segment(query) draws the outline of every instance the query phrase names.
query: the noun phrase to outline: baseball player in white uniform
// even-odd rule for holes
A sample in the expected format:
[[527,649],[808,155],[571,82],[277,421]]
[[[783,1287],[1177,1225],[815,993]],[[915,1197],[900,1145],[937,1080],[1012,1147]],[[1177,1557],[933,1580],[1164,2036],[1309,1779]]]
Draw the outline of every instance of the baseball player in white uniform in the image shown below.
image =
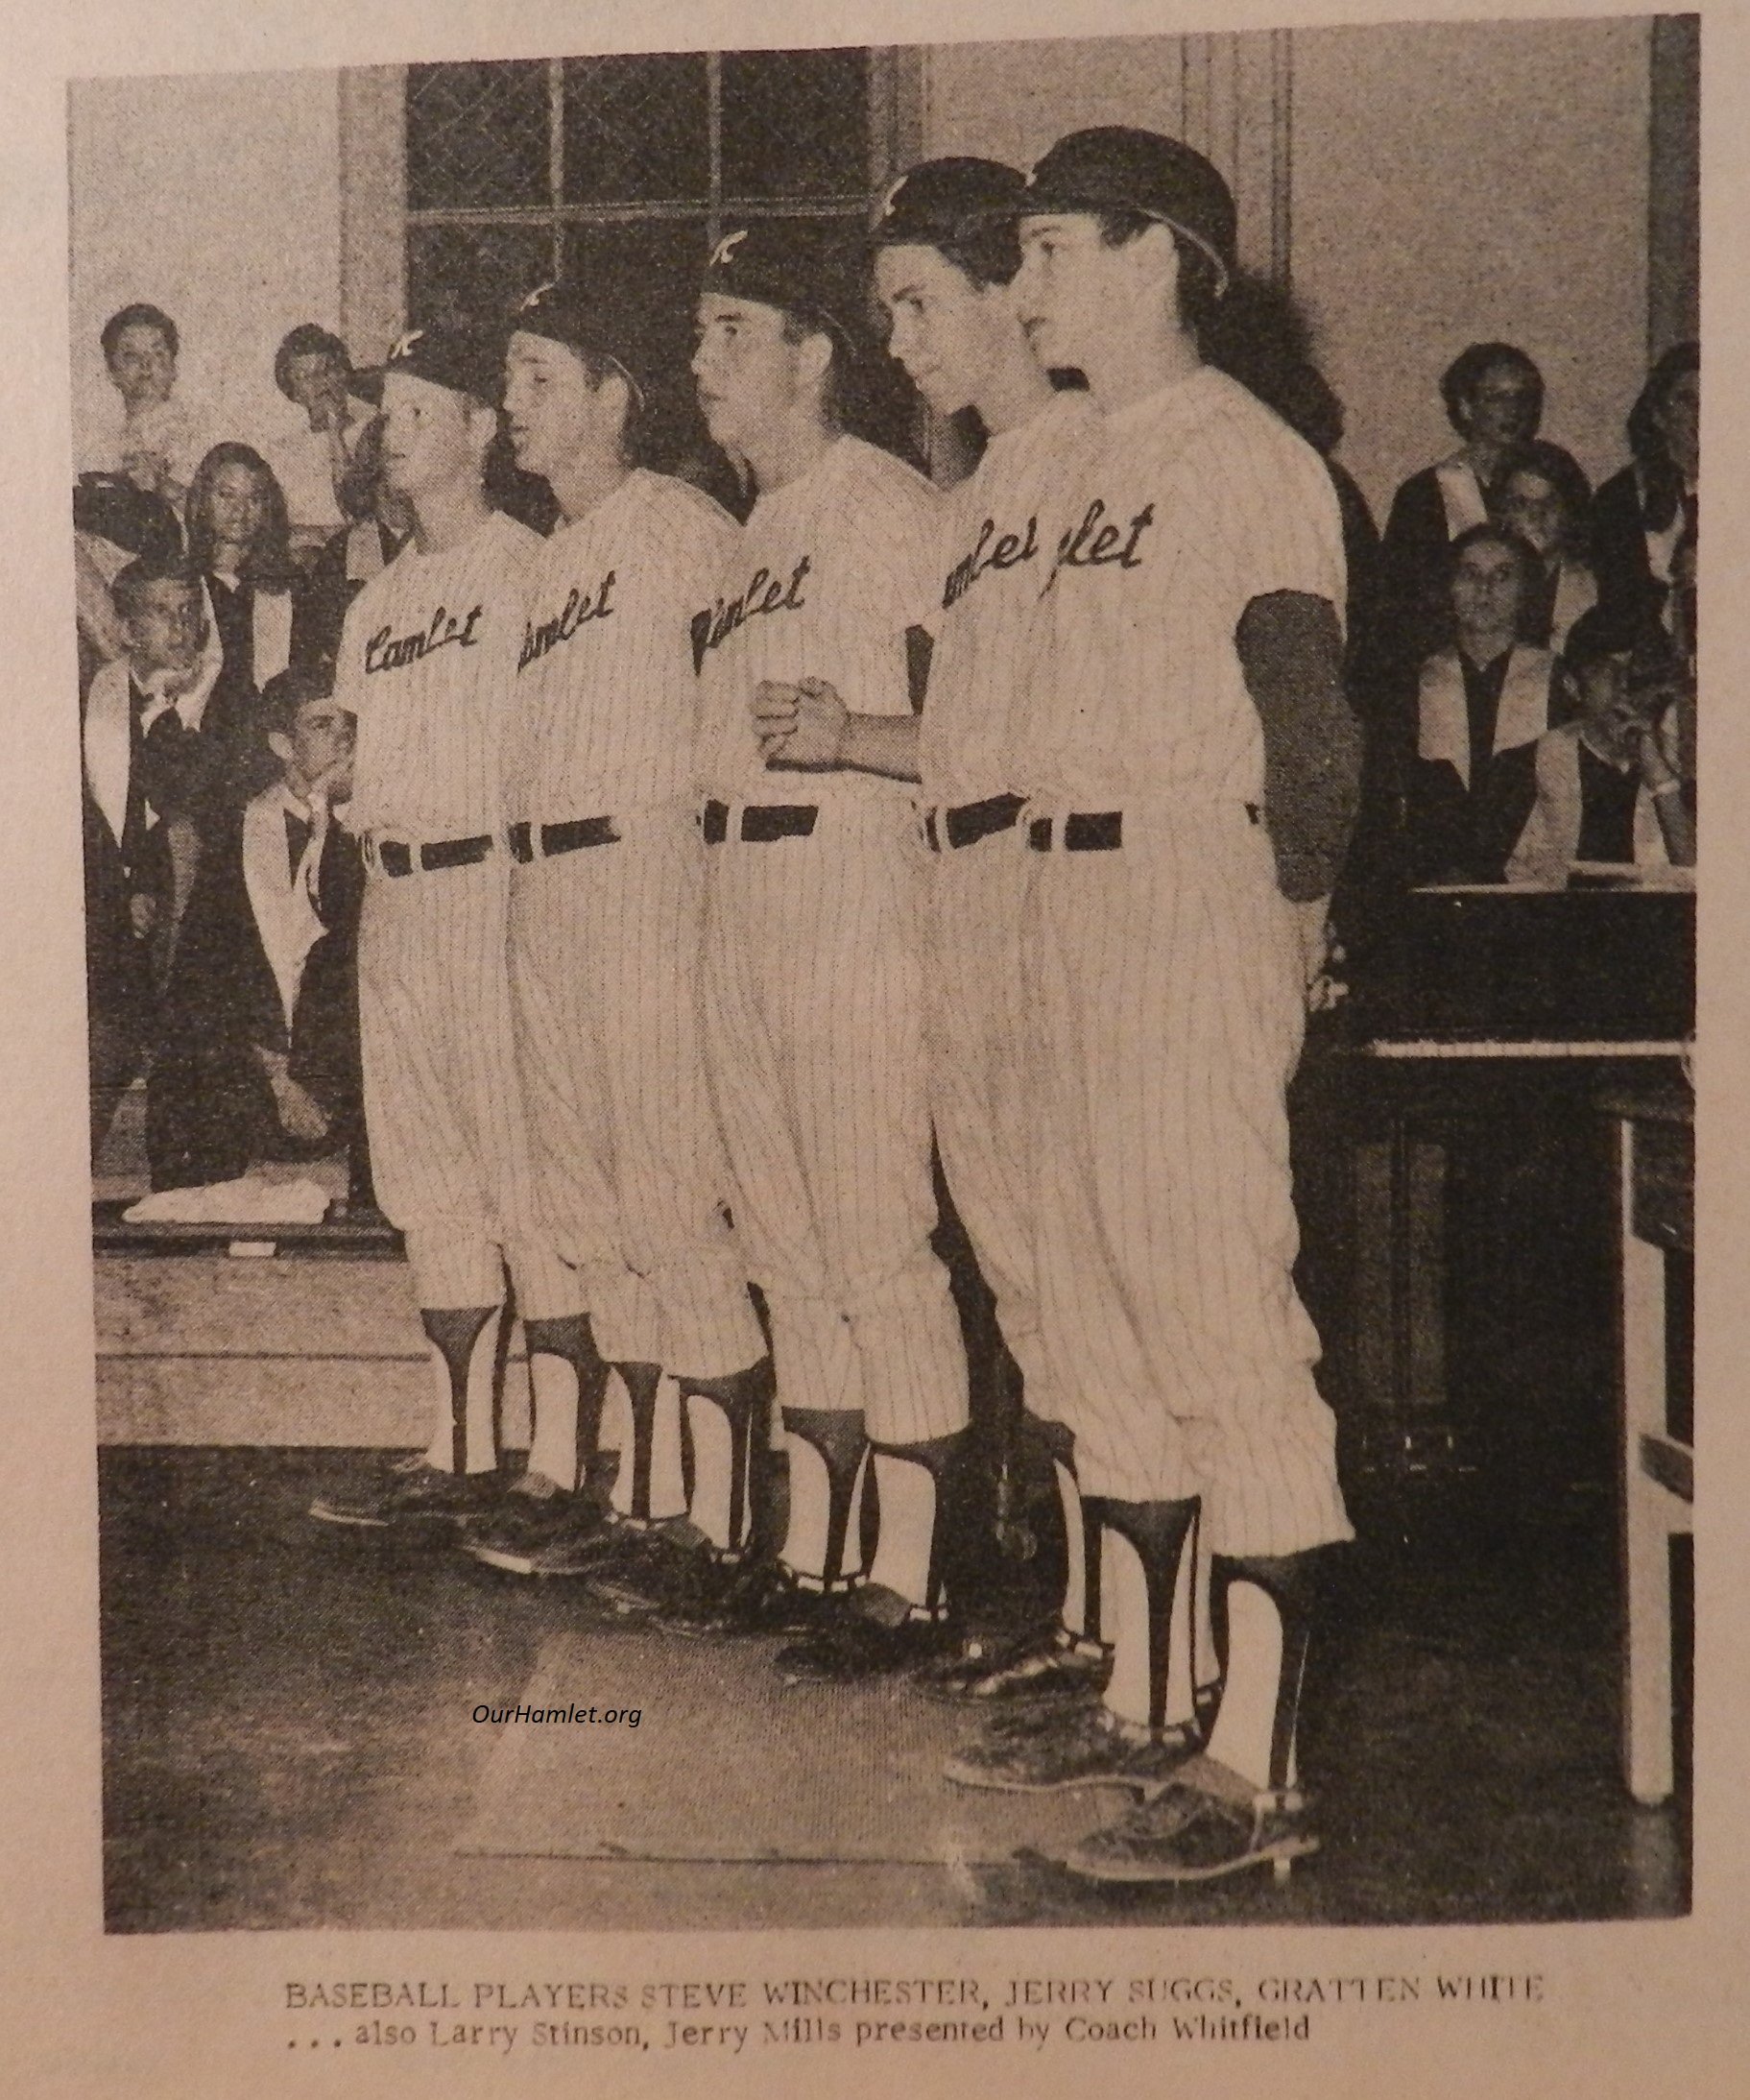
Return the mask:
[[[1081,369],[1104,422],[1074,525],[1057,549],[1047,591],[1050,635],[1023,733],[1034,872],[1027,951],[1040,1034],[1039,1274],[1045,1346],[1074,1431],[1087,1514],[1101,1533],[1102,1621],[1115,1656],[1103,1705],[1060,1729],[971,1751],[950,1773],[974,1784],[1130,1785],[1144,1798],[1123,1821],[1082,1841],[1067,1861],[1077,1873],[1118,1882],[1192,1880],[1291,1858],[1315,1845],[1295,1772],[1295,1725],[1319,1550],[1351,1535],[1334,1469],[1334,1423],[1311,1378],[1318,1340],[1291,1282],[1297,1243],[1283,1093],[1299,1053],[1308,984],[1324,958],[1324,909],[1354,814],[1360,738],[1340,686],[1344,566],[1336,499],[1318,456],[1241,387],[1201,363],[1195,329],[1234,268],[1234,202],[1216,170],[1176,140],[1105,127],[1062,139],[1032,172],[1019,295],[1042,359]],[[1226,1636],[1226,1678],[1207,1746],[1182,1719],[1192,1624],[1187,1571],[1199,1531],[1207,1537]]]
[[945,1174],[986,1277],[1037,1428],[1050,1449],[1064,1505],[1067,1581],[1062,1636],[969,1634],[961,1650],[923,1672],[930,1687],[988,1702],[1086,1687],[1104,1673],[1105,1654],[1085,1625],[1084,1540],[1070,1438],[1058,1419],[1040,1334],[1027,1165],[1035,1144],[1025,1102],[1023,1049],[1031,1028],[1022,984],[1020,935],[1029,863],[1020,818],[1027,791],[1010,748],[1020,684],[1036,652],[1043,580],[1095,422],[1085,391],[1058,391],[1032,352],[1013,300],[1025,177],[995,161],[954,156],[916,166],[890,192],[874,231],[875,287],[890,319],[890,349],[939,416],[976,408],[988,437],[980,462],[944,504],[928,701],[918,719],[852,716],[830,686],[797,691],[788,714],[766,709],[769,734],[783,730],[790,763],[864,766],[922,782],[930,861],[924,1004],[931,1106]]
[[[828,291],[830,263],[804,232],[755,223],[722,241],[705,277],[694,372],[712,436],[749,462],[759,494],[743,537],[703,621],[709,1066],[733,1173],[734,1222],[769,1311],[791,1484],[782,1553],[732,1600],[731,1623],[782,1624],[804,1593],[857,1596],[832,1640],[779,1659],[796,1677],[859,1669],[875,1652],[916,1654],[942,1637],[941,1506],[967,1420],[967,1371],[957,1316],[929,1235],[936,1219],[922,1038],[922,907],[926,857],[913,788],[875,771],[785,769],[786,712],[804,684],[829,681],[851,710],[909,735],[926,629],[938,598],[939,496],[909,466],[840,430],[832,403],[854,344],[846,316],[855,286]],[[859,1503],[870,1479],[879,1501],[879,1544],[864,1565]]]
[[481,481],[485,454],[498,428],[499,346],[466,332],[433,327],[402,337],[381,374],[384,473],[415,512],[416,536],[348,611],[334,695],[358,720],[351,823],[360,834],[368,874],[358,944],[364,1100],[379,1202],[402,1233],[435,1371],[437,1426],[427,1452],[315,1504],[312,1513],[341,1523],[384,1524],[404,1516],[473,1517],[496,1498],[498,1409],[506,1343],[506,1265],[524,1318],[539,1322],[577,1315],[577,1278],[539,1228],[515,1066],[506,958],[507,859],[502,843],[501,739],[524,639],[526,583],[540,542],[525,528],[489,507]]
[[768,1433],[771,1365],[724,1211],[729,1176],[705,1076],[700,1008],[705,860],[696,787],[699,686],[691,623],[729,564],[740,531],[707,495],[632,463],[649,361],[633,310],[596,311],[571,288],[546,284],[514,315],[506,360],[505,413],[519,466],[549,481],[562,519],[534,559],[505,766],[511,857],[510,966],[519,1064],[535,1147],[542,1217],[579,1276],[588,1317],[527,1323],[536,1416],[529,1467],[540,1495],[469,1529],[467,1551],[486,1562],[521,1573],[585,1573],[608,1551],[593,1501],[573,1500],[597,1447],[611,1364],[622,1420],[612,1503],[624,1526],[659,1526],[686,1509],[681,1456],[689,1449],[693,1520],[722,1564],[738,1560],[749,1540],[752,1443]]

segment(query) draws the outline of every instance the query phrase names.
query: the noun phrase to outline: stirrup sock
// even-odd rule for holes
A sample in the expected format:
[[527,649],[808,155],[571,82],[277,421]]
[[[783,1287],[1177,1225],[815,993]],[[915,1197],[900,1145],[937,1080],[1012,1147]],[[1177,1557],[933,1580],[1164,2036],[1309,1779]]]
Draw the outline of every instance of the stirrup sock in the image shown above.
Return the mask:
[[620,1460],[611,1496],[611,1508],[619,1517],[635,1525],[647,1525],[683,1514],[686,1506],[682,1463],[680,1393],[676,1382],[652,1363],[614,1363],[609,1368],[602,1437],[608,1443],[611,1426],[619,1437]]
[[528,1468],[571,1491],[580,1487],[598,1450],[608,1367],[597,1349],[587,1315],[574,1315],[541,1319],[524,1318],[524,1330],[532,1391],[533,1424]]
[[1262,1789],[1285,1789],[1298,1784],[1297,1741],[1299,1713],[1323,1564],[1320,1548],[1283,1557],[1215,1557],[1212,1567],[1215,1618],[1225,1640],[1226,1669],[1221,1703],[1209,1743],[1209,1753]]
[[788,1524],[780,1557],[791,1572],[812,1587],[838,1588],[863,1572],[858,1516],[869,1451],[862,1412],[785,1408],[781,1412],[790,1458]]
[[739,1559],[748,1552],[755,1528],[755,1465],[767,1441],[767,1418],[776,1393],[773,1364],[769,1356],[747,1369],[722,1378],[681,1380],[683,1460],[689,1516],[720,1557]]
[[870,1450],[878,1516],[877,1543],[867,1580],[902,1597],[918,1615],[940,1617],[946,1608],[944,1571],[945,1515],[949,1508],[948,1481],[963,1447],[964,1432],[905,1445],[872,1444]]
[[502,1394],[509,1328],[505,1304],[474,1308],[420,1310],[421,1324],[429,1341],[437,1421],[426,1462],[437,1468],[458,1474],[493,1470],[498,1461],[498,1412]]
[[1091,1531],[1098,1533],[1100,1565],[1099,1605],[1103,1635],[1114,1649],[1114,1668],[1104,1703],[1120,1719],[1155,1730],[1192,1723],[1191,1572],[1200,1509],[1198,1498],[1140,1503],[1088,1496],[1084,1505]]

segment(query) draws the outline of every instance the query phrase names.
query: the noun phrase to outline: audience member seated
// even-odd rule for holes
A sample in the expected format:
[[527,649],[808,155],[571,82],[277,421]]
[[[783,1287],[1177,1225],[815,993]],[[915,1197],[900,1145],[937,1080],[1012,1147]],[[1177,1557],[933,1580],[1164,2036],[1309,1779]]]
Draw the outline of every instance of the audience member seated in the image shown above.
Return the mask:
[[124,476],[137,488],[180,508],[197,465],[210,441],[204,418],[175,394],[180,339],[174,320],[153,304],[137,303],[119,309],[105,325],[100,336],[108,375],[117,397],[113,408],[81,435],[79,471]]
[[158,1046],[147,1086],[147,1149],[155,1190],[233,1180],[263,1159],[305,1159],[357,1144],[360,1134],[356,999],[356,927],[363,878],[358,847],[335,812],[348,795],[355,722],[320,681],[291,669],[268,683],[257,716],[276,777],[207,840],[165,991]]
[[1598,602],[1596,578],[1584,557],[1570,491],[1559,474],[1536,457],[1514,456],[1506,463],[1493,489],[1492,507],[1496,520],[1517,534],[1539,559],[1522,621],[1522,639],[1560,655],[1576,621]]
[[285,495],[292,556],[300,567],[315,558],[329,539],[361,513],[347,506],[344,494],[359,440],[373,420],[374,410],[351,393],[352,370],[347,347],[337,336],[314,324],[301,324],[284,337],[275,356],[275,382],[289,405],[283,434],[266,449]]
[[1577,717],[1494,760],[1485,788],[1478,829],[1486,840],[1484,855],[1511,881],[1561,885],[1575,862],[1639,867],[1695,864],[1693,782],[1683,775],[1677,686],[1683,675],[1666,639],[1659,629],[1594,612],[1575,624],[1563,664],[1579,710]]
[[248,446],[227,441],[205,454],[189,491],[185,522],[189,564],[203,579],[219,666],[205,726],[215,749],[217,791],[227,802],[239,803],[267,784],[274,768],[255,718],[258,692],[290,663],[293,618],[292,571],[284,496],[263,457]]
[[201,725],[210,681],[204,666],[204,610],[198,579],[179,565],[139,560],[121,570],[113,590],[124,653],[97,672],[87,696],[84,723],[84,836],[92,1149],[96,1156],[124,1090],[140,1074],[152,1039],[156,1003],[197,863],[194,814],[205,798],[209,758]]
[[1522,642],[1520,628],[1538,563],[1529,546],[1502,527],[1485,523],[1466,530],[1453,542],[1448,564],[1450,622],[1454,644],[1431,656],[1421,668],[1417,699],[1417,750],[1408,797],[1407,864],[1412,881],[1493,880],[1498,871],[1478,829],[1483,784],[1497,754],[1532,742],[1551,726],[1560,704],[1555,659],[1550,651]]
[[1592,542],[1600,603],[1616,617],[1630,618],[1646,610],[1669,627],[1672,565],[1680,540],[1696,528],[1699,440],[1699,351],[1695,342],[1675,345],[1659,358],[1629,416],[1626,428],[1633,461],[1600,488],[1594,509]]
[[1570,453],[1537,438],[1544,403],[1544,381],[1537,364],[1521,349],[1496,341],[1468,347],[1442,376],[1441,390],[1448,419],[1463,442],[1452,454],[1408,478],[1396,493],[1382,541],[1381,557],[1389,631],[1384,643],[1387,664],[1399,673],[1412,668],[1450,637],[1446,627],[1445,555],[1457,535],[1489,519],[1488,493],[1509,455],[1531,456],[1561,481],[1572,517],[1584,522],[1591,488]]
[[413,517],[405,498],[387,487],[380,471],[381,420],[362,433],[343,493],[343,505],[357,520],[332,537],[317,558],[296,598],[291,655],[295,665],[333,673],[347,610],[364,584],[389,565],[412,534]]

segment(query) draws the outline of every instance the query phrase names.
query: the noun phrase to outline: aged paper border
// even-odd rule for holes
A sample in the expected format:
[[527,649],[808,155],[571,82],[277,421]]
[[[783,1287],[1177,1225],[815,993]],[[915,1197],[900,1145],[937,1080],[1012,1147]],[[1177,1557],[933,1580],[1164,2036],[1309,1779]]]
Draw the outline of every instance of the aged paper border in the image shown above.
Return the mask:
[[[1750,656],[1750,597],[1736,580],[1750,536],[1744,374],[1750,356],[1743,121],[1750,109],[1750,22],[1738,4],[1705,7],[1704,326],[1708,338],[1707,790],[1699,1352],[1705,1455],[1699,1515],[1695,1912],[1687,1920],[1555,1927],[980,1931],[683,1935],[250,1934],[108,1938],[101,1932],[91,1291],[84,1123],[71,561],[64,509],[68,430],[64,82],[70,75],[231,70],[671,46],[935,41],[1418,19],[1642,12],[1642,8],[1231,0],[842,0],[838,3],[527,0],[511,12],[445,0],[383,0],[368,12],[337,0],[15,0],[6,9],[0,84],[0,325],[4,760],[0,760],[0,879],[6,928],[0,1014],[0,2088],[34,2096],[301,2094],[608,2088],[617,2092],[948,2089],[991,2076],[1019,2094],[1097,2080],[1114,2092],[1297,2093],[1423,2095],[1724,2095],[1744,2090],[1743,2014],[1750,1999],[1750,1818],[1743,1815],[1746,1621],[1750,1619],[1750,1413],[1738,1391],[1750,1346],[1743,1267],[1746,1098],[1750,1098],[1750,973],[1742,963],[1750,866],[1736,799],[1750,780],[1750,712],[1734,688]],[[1543,2004],[1452,2019],[1371,2005],[1329,2015],[1308,2050],[1054,2046],[1037,2058],[931,2049],[632,2059],[587,2050],[511,2063],[287,2058],[282,1984],[288,1976],[675,1980],[776,1975],[1378,1975],[1433,1967],[1541,1975]]]

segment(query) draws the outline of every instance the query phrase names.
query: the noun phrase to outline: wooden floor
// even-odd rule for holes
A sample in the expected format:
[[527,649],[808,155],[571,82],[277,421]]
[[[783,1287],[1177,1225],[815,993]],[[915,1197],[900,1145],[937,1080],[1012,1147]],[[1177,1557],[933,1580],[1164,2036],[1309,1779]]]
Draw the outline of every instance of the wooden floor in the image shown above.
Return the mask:
[[[348,1461],[333,1450],[111,1448],[102,1456],[108,1924],[116,1932],[344,1927],[622,1928],[953,1924],[1561,1920],[1675,1914],[1689,1901],[1684,1808],[1636,1810],[1618,1782],[1614,1518],[1606,1496],[1573,1494],[1530,1527],[1471,1511],[1368,1506],[1334,1595],[1309,1697],[1304,1765],[1321,1802],[1325,1850],[1280,1892],[1262,1876],[1187,1896],[1091,1891],[1040,1858],[983,1868],[652,1864],[457,1857],[450,1847],[467,1823],[493,1731],[469,1723],[474,1704],[516,1700],[546,1632],[579,1618],[575,1596],[490,1574],[447,1547],[335,1531],[302,1515],[313,1487]],[[725,1762],[761,1756],[731,1695],[707,1741],[677,1741],[647,1714],[652,1783],[708,1790]]]

